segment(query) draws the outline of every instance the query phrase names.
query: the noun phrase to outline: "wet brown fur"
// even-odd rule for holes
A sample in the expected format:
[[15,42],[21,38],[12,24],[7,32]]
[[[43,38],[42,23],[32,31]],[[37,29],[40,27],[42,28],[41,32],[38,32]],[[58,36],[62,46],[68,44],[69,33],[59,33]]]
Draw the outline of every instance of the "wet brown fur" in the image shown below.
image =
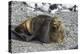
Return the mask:
[[49,42],[56,42],[60,43],[63,42],[64,38],[64,30],[63,26],[64,28],[62,21],[61,22],[60,18],[55,16],[55,18],[54,16],[50,24],[50,39],[51,41]]

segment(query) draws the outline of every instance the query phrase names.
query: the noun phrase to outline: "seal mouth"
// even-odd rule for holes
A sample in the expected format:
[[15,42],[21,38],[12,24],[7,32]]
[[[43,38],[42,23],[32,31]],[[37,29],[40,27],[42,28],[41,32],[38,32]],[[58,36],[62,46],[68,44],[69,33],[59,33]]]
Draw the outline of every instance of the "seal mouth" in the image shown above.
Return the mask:
[[58,26],[55,24],[54,23],[52,27],[56,28]]

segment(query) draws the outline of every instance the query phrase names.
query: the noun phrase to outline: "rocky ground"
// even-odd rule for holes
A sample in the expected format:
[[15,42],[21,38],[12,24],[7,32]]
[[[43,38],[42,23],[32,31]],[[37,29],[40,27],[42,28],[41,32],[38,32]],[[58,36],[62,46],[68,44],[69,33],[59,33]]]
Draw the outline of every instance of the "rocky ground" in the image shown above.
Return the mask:
[[[10,50],[14,53],[18,52],[16,53],[21,52],[35,52],[39,51],[37,52],[42,51],[48,51],[61,50],[65,50],[74,49],[78,47],[78,14],[77,13],[79,12],[59,12],[55,14],[53,14],[59,16],[63,21],[65,28],[65,36],[64,43],[63,44],[55,43],[51,43],[47,44],[43,43],[43,44],[38,43],[38,41],[27,42],[22,40],[18,37],[16,37],[12,32],[11,35],[11,49]],[[12,8],[11,20],[11,24],[14,26],[17,25],[22,21],[26,19],[31,16],[35,16],[41,14],[45,14],[48,15],[46,14],[50,15],[48,13],[37,11],[39,12],[33,12],[33,9],[26,7],[28,6],[21,2],[12,2],[11,8]]]

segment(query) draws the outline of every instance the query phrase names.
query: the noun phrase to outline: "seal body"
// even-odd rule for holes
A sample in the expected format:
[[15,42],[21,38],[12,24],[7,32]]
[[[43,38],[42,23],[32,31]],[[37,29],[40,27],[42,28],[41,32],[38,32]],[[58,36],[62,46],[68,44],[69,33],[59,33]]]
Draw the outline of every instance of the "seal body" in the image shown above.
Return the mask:
[[24,37],[25,37],[26,41],[29,41],[33,39],[36,39],[42,42],[48,43],[50,41],[49,38],[49,25],[52,18],[50,16],[44,15],[41,15],[34,17],[30,19],[26,20],[23,22],[18,26],[17,26],[15,30],[16,32],[24,34],[25,35],[20,35]]
[[52,17],[45,15],[40,15],[35,17],[34,17],[30,19],[26,20],[20,24],[20,25],[15,28],[15,31],[19,34],[20,34],[21,37],[25,37],[23,39],[27,40],[25,41],[30,41],[34,39],[36,39],[43,43],[57,42],[60,42],[58,43],[63,42],[64,38],[64,33],[63,24],[61,20],[60,21],[59,17]]
[[49,28],[50,22],[52,18],[49,16],[44,15],[40,15],[32,19],[32,24],[33,34],[39,41],[48,43],[50,41],[49,36]]

